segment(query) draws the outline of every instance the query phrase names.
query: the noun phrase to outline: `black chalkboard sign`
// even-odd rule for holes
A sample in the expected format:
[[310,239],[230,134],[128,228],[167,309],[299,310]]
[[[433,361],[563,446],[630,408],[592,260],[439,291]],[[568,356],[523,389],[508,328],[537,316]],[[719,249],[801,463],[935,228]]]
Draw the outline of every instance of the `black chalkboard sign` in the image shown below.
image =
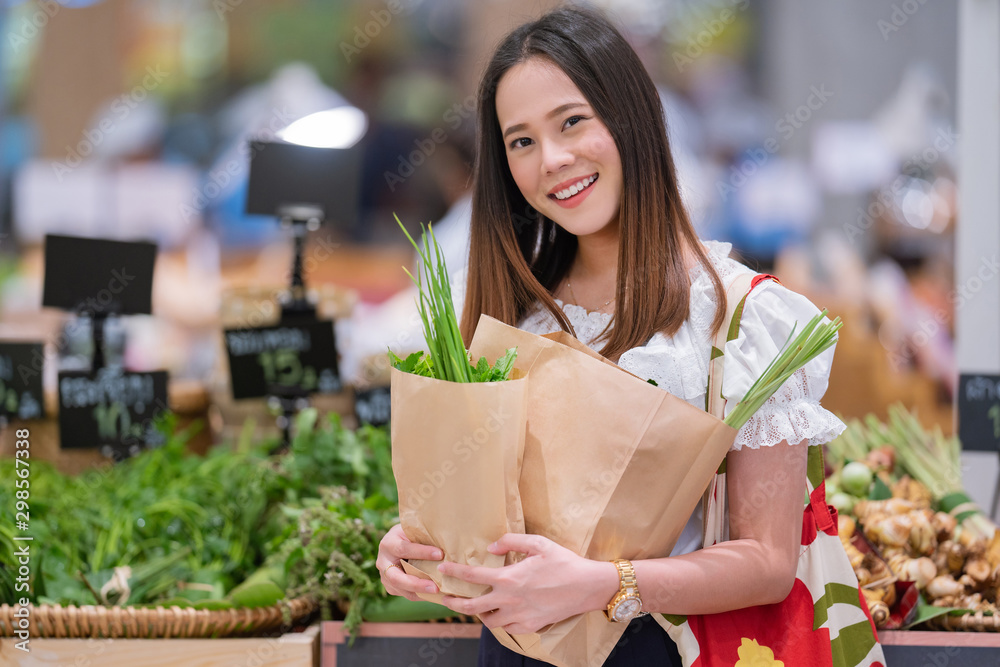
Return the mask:
[[118,367],[105,367],[95,372],[65,371],[58,374],[59,419],[61,447],[65,449],[88,448],[103,448],[106,454],[123,452],[134,455],[143,449],[163,444],[163,435],[155,428],[157,416],[168,409],[167,371],[139,372],[125,371]]
[[292,388],[309,393],[336,393],[341,389],[333,326],[331,321],[304,321],[268,327],[225,330],[224,335],[229,360],[233,399],[261,397],[280,394],[282,388]]
[[959,379],[958,398],[958,423],[959,437],[965,450],[1000,452],[1000,375],[978,374],[961,374]]
[[370,424],[374,426],[380,426],[388,424],[390,420],[390,388],[386,386],[378,386],[357,392],[355,398],[355,413],[360,424]]
[[0,418],[13,419],[39,419],[44,417],[44,398],[42,382],[42,373],[44,356],[42,343],[22,342],[6,342],[0,342]]
[[144,242],[124,242],[47,234],[45,244],[45,272],[42,305],[80,313],[125,315],[150,313],[153,273],[156,251],[156,244]]

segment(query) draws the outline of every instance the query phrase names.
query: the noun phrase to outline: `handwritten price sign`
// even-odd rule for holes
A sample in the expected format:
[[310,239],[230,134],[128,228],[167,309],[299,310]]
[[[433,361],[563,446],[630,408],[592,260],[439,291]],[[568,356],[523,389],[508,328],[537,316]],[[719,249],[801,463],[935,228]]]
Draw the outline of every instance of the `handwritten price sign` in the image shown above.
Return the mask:
[[61,372],[58,379],[60,439],[63,448],[105,448],[134,455],[145,448],[162,444],[163,436],[155,427],[157,418],[167,407],[167,375],[166,371],[144,372],[131,372],[113,367],[99,369],[96,374],[88,372]]
[[301,390],[307,393],[338,393],[341,387],[332,321],[316,321],[250,329],[237,329],[224,331],[230,369],[230,374],[234,399],[262,397],[276,394],[284,388]]
[[42,383],[43,347],[41,343],[26,343],[0,342],[0,417],[26,420],[43,418],[44,401]]
[[982,451],[1000,451],[1000,375],[972,374],[961,374],[960,378],[958,396],[959,434],[964,449]]

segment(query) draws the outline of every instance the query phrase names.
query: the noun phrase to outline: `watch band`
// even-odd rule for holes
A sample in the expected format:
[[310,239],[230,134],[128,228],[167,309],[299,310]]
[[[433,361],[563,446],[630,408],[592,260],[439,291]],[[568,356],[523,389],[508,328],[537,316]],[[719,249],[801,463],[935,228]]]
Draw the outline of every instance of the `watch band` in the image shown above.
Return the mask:
[[[615,565],[619,575],[619,589],[608,605],[605,614],[611,621],[625,620],[616,618],[615,608],[626,600],[633,600],[638,603],[641,611],[642,601],[639,592],[633,564],[628,559],[616,559],[611,561]],[[640,611],[636,616],[645,616],[648,612]]]
[[620,589],[632,588],[638,596],[638,590],[634,567],[630,561],[625,559],[617,559],[613,561],[618,570],[620,579]]

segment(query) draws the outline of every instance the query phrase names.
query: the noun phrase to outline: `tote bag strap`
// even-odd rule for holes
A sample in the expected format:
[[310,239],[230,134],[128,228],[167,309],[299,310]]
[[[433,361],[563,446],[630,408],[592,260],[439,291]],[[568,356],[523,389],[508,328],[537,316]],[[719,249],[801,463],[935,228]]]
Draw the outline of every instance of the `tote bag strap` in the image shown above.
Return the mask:
[[808,501],[813,509],[813,516],[818,530],[822,532],[835,532],[836,526],[832,513],[828,508],[825,492],[825,464],[822,446],[808,445],[807,481]]
[[[779,281],[774,276],[767,274],[742,273],[729,282],[726,292],[726,315],[723,326],[717,331],[711,347],[705,410],[720,419],[724,419],[725,401],[722,392],[725,344],[738,337],[743,309],[747,298],[752,290],[764,280]],[[726,461],[724,458],[703,497],[703,547],[728,539],[728,522],[726,510]]]
[[722,386],[725,344],[738,336],[740,322],[747,295],[759,282],[754,280],[760,276],[744,272],[733,279],[726,290],[726,314],[723,324],[716,333],[711,349],[708,378],[708,390],[706,394],[706,411],[720,419],[724,418],[725,401],[722,395]]

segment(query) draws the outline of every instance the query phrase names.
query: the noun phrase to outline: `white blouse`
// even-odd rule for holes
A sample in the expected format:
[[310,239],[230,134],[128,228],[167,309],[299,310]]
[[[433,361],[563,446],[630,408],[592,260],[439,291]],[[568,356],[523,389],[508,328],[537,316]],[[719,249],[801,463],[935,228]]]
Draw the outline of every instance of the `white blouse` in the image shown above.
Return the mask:
[[[657,332],[646,345],[628,350],[621,355],[617,365],[644,379],[653,379],[659,387],[704,410],[712,335],[710,330],[716,307],[713,285],[706,271],[699,263],[690,272],[691,285],[689,317],[671,338]],[[729,413],[784,345],[794,325],[798,331],[820,311],[808,299],[772,281],[764,281],[753,290],[745,302],[738,337],[725,345],[722,395],[727,400],[725,414]],[[839,435],[846,427],[839,419],[820,405],[819,401],[827,389],[834,351],[831,347],[793,375],[747,422],[738,432],[731,451],[775,445],[783,441],[794,445],[806,441],[811,445],[824,444]],[[573,326],[579,339],[593,349],[599,350],[605,342],[595,340],[611,319],[610,313],[590,312],[579,306],[556,300]],[[707,240],[703,246],[725,286],[740,273],[752,273],[751,269],[730,258],[731,244]],[[687,523],[671,555],[689,554],[702,546],[702,510],[699,504]],[[519,328],[537,334],[559,331],[559,325],[547,310],[538,303],[519,324]]]
[[[691,286],[688,318],[671,338],[657,332],[644,346],[628,350],[621,355],[617,365],[644,379],[652,379],[661,388],[704,410],[712,336],[710,329],[717,305],[712,282],[702,266],[698,264],[689,271]],[[820,311],[808,299],[772,281],[764,281],[753,290],[745,302],[738,337],[727,343],[725,349],[722,393],[726,401],[725,415],[729,413],[784,345],[794,326],[797,332]],[[731,451],[772,446],[783,441],[819,445],[830,441],[844,430],[845,424],[818,403],[828,386],[834,351],[831,347],[793,375],[747,422],[738,432]],[[605,342],[595,340],[611,319],[611,313],[592,312],[557,299],[580,340],[598,352]],[[724,285],[741,273],[753,273],[751,269],[729,257],[732,244],[705,240],[704,246]],[[536,304],[519,323],[519,328],[538,335],[560,330],[557,320],[540,304]],[[688,553],[702,547],[702,513],[700,505],[692,515],[671,555]],[[464,275],[463,271],[453,285],[453,295],[458,306],[464,301]]]
[[[691,271],[690,316],[670,339],[661,333],[655,334],[646,345],[628,350],[621,355],[617,365],[644,379],[652,379],[661,388],[704,410],[712,335],[710,329],[716,306],[714,289],[707,273],[699,263]],[[764,281],[753,290],[745,303],[738,337],[726,344],[723,375],[723,393],[727,415],[778,353],[796,324],[798,332],[819,311],[808,299],[772,281]],[[806,440],[813,446],[829,442],[846,427],[838,418],[820,406],[819,401],[827,389],[834,351],[832,346],[791,377],[786,383],[739,431],[731,451],[775,445],[785,440],[794,445]],[[609,313],[590,312],[579,306],[556,300],[573,326],[579,339],[594,350],[600,350],[605,341],[594,341],[613,316]],[[707,240],[704,246],[723,283],[727,284],[740,273],[753,273],[749,268],[730,258],[731,244]],[[538,303],[519,324],[519,328],[537,334],[545,334],[560,330],[556,319]]]

